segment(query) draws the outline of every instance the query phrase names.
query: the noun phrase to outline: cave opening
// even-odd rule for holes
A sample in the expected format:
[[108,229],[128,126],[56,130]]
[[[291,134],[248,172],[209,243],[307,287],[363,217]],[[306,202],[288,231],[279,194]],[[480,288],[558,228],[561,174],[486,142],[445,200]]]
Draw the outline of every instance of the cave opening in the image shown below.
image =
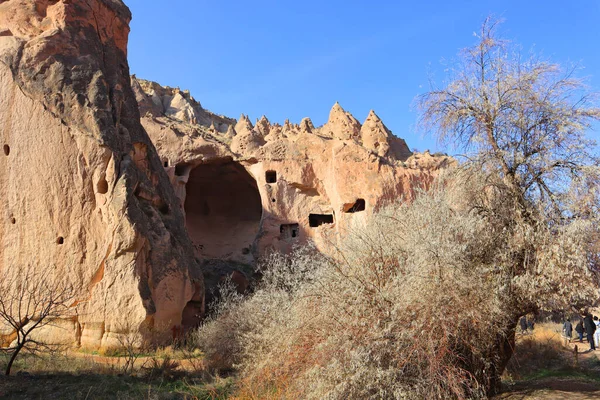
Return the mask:
[[348,203],[344,205],[343,209],[345,213],[354,213],[358,212],[365,211],[366,207],[366,203],[364,199],[363,199],[358,198],[354,203]]
[[187,164],[177,164],[175,167],[175,175],[178,176],[184,176],[187,174],[189,167],[189,165]]
[[105,194],[108,192],[109,186],[107,180],[103,177],[98,181],[97,186],[97,192],[100,194]]
[[186,226],[198,256],[209,258],[230,259],[244,262],[253,261],[249,250],[252,246],[258,234],[263,210],[260,195],[256,181],[241,164],[230,161],[218,163],[201,164],[191,170],[186,187],[186,198],[185,202]]
[[272,184],[277,182],[277,175],[276,171],[271,170],[267,170],[265,174],[265,178],[267,183]]
[[295,223],[293,224],[284,224],[280,225],[280,238],[283,239],[297,238],[299,235],[299,224]]
[[324,224],[333,224],[334,220],[334,218],[332,214],[309,214],[309,226],[312,227],[318,227]]

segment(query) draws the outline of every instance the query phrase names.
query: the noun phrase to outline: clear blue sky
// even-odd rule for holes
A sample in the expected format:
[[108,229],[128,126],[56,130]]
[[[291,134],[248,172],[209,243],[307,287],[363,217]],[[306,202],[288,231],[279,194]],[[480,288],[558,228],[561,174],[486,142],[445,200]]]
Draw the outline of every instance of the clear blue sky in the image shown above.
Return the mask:
[[432,138],[415,132],[416,113],[410,109],[414,97],[428,88],[428,70],[440,80],[444,77],[441,59],[452,59],[460,49],[474,43],[473,33],[487,15],[493,14],[506,20],[501,29],[503,36],[558,63],[581,63],[593,89],[600,90],[600,0],[562,1],[489,1],[430,1],[288,0],[236,0],[173,0],[169,1],[125,0],[133,14],[129,47],[130,71],[139,77],[156,81],[162,84],[191,90],[192,94],[208,110],[236,118],[243,112],[254,120],[264,114],[273,122],[282,122],[288,117],[293,123],[308,115],[317,126],[326,122],[330,108],[337,101],[362,122],[373,108],[395,134],[405,139],[411,148],[441,150]]

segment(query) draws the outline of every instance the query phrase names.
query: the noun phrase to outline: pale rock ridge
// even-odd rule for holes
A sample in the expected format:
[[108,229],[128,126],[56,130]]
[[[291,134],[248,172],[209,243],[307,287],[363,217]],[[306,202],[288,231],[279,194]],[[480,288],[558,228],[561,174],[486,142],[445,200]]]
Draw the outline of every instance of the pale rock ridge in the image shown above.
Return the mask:
[[235,130],[233,126],[234,125],[229,125],[225,134],[225,135],[230,141],[236,134]]
[[289,137],[295,135],[297,135],[299,131],[298,127],[290,123],[289,119],[286,119],[283,126],[281,130],[281,135],[284,137]]
[[241,115],[238,121],[235,126],[235,131],[239,134],[243,134],[252,131],[254,128],[248,116],[241,114]]
[[[391,133],[375,113],[371,111],[365,122],[367,127],[363,128],[356,118],[346,111],[336,102],[330,112],[327,123],[317,129],[309,118],[304,118],[298,125],[286,120],[283,125],[273,124],[263,115],[252,124],[249,117],[243,114],[236,120],[212,113],[202,108],[189,92],[162,86],[154,82],[132,77],[132,84],[142,115],[150,117],[160,123],[162,134],[152,135],[155,141],[164,139],[167,131],[172,131],[176,136],[184,137],[185,148],[193,152],[194,146],[210,147],[212,153],[221,154],[230,150],[239,155],[245,154],[249,157],[254,157],[263,145],[285,139],[294,141],[307,139],[307,134],[313,134],[320,137],[344,141],[351,140],[380,156],[402,161],[407,159],[412,154],[403,139],[398,138]],[[145,124],[146,129],[153,130],[157,127]],[[219,143],[209,143],[214,139]],[[195,142],[202,143],[196,146]]]
[[265,144],[265,140],[261,134],[256,130],[254,128],[248,116],[242,114],[235,127],[236,136],[232,139],[230,149],[237,154],[245,154],[253,155],[261,146]]
[[324,126],[316,128],[309,118],[304,118],[298,125],[286,120],[283,126],[271,123],[263,115],[253,127],[248,117],[243,114],[235,124],[235,135],[230,143],[222,142],[220,135],[203,134],[201,141],[195,132],[200,127],[164,118],[142,117],[142,123],[153,140],[160,155],[173,161],[167,169],[185,212],[187,226],[198,257],[203,261],[207,291],[226,276],[251,276],[255,260],[272,251],[288,251],[297,245],[312,241],[324,252],[331,251],[331,240],[343,240],[347,231],[365,223],[375,211],[385,204],[401,198],[410,200],[417,188],[429,186],[440,170],[454,163],[450,157],[411,153],[403,140],[394,136],[373,111],[362,125],[336,102],[331,111],[329,120]]
[[[77,301],[72,307],[77,316],[57,323],[66,329],[49,330],[45,335],[60,341],[69,341],[87,347],[116,345],[116,336],[125,328],[147,327],[170,334],[179,329],[184,314],[191,315],[190,321],[202,313],[204,302],[203,277],[184,225],[184,218],[179,202],[154,146],[141,125],[137,101],[131,86],[126,56],[130,16],[128,8],[119,0],[5,0],[0,3],[0,108],[0,141],[11,150],[0,159],[0,198],[3,216],[0,222],[0,270],[7,274],[33,264],[48,279],[63,279],[78,289]],[[190,118],[189,99],[180,93],[169,102],[169,112],[184,118]],[[157,92],[147,95],[140,85],[134,84],[140,102],[151,110],[165,107]],[[0,334],[11,334],[11,328],[0,326]]]
[[131,76],[131,84],[139,104],[141,115],[149,114],[156,118],[165,116],[181,122],[207,127],[213,126],[215,130],[221,133],[226,133],[229,125],[235,124],[235,120],[216,114],[204,109],[198,101],[192,96],[188,90],[182,90],[178,88],[163,87],[154,82],[148,81]]

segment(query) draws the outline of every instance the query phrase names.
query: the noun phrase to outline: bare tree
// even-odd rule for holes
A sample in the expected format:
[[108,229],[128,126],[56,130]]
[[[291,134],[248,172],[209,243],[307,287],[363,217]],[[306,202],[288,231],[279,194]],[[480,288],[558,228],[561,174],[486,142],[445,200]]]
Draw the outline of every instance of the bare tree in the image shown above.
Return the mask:
[[26,267],[18,272],[4,270],[0,276],[0,323],[10,330],[10,343],[5,343],[6,346],[0,349],[9,355],[9,360],[4,374],[9,375],[14,362],[23,349],[35,355],[55,349],[58,345],[36,338],[35,332],[51,325],[56,320],[70,316],[72,308],[75,302],[75,292],[70,284],[49,276],[43,271],[38,271],[31,267]]
[[123,366],[123,373],[128,374],[133,373],[136,362],[145,350],[142,336],[139,330],[135,328],[130,324],[125,324],[119,327],[119,332],[117,338],[120,346],[124,353],[125,362]]
[[[498,388],[499,378],[512,354],[516,321],[521,316],[548,306],[578,305],[587,300],[562,290],[567,284],[576,292],[574,285],[590,285],[591,275],[574,282],[575,274],[582,269],[597,271],[597,249],[598,225],[593,210],[598,210],[598,190],[593,183],[598,181],[598,161],[594,154],[595,143],[586,136],[586,132],[600,117],[600,109],[595,104],[596,96],[587,91],[583,81],[575,76],[576,68],[566,69],[533,56],[525,58],[509,42],[499,39],[496,33],[498,21],[488,18],[481,27],[477,45],[463,50],[444,87],[434,87],[418,99],[421,116],[421,127],[436,134],[439,140],[465,151],[464,169],[487,175],[487,183],[480,192],[469,197],[470,206],[485,216],[500,231],[498,247],[507,256],[494,259],[496,286],[493,293],[504,306],[508,323],[489,353],[497,358],[489,372],[492,376],[487,389],[490,394]],[[560,231],[575,230],[585,239],[570,248],[559,241]],[[580,259],[575,265],[568,252],[589,252],[589,257]],[[549,273],[539,273],[543,268]]]
[[533,58],[525,59],[506,42],[496,36],[497,21],[489,18],[482,25],[478,44],[461,52],[461,58],[445,88],[433,87],[431,91],[419,97],[422,128],[433,131],[441,141],[466,150],[470,162],[500,176],[516,198],[526,214],[539,204],[549,205],[561,216],[565,216],[560,199],[570,188],[570,183],[583,177],[597,161],[592,152],[596,144],[584,134],[595,120],[600,120],[600,109],[593,103],[598,97],[587,92],[583,81],[575,77],[575,68],[565,69],[557,65]]

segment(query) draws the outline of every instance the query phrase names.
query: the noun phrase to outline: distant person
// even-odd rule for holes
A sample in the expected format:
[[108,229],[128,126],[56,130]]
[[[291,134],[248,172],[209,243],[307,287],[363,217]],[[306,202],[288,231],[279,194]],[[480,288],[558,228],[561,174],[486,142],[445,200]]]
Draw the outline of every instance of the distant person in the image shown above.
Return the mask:
[[527,326],[529,330],[533,331],[534,329],[535,322],[533,318],[534,317],[530,318],[529,318],[527,322]]
[[596,348],[600,347],[600,321],[597,316],[595,316],[593,317],[596,328],[594,335],[594,340]]
[[527,325],[527,320],[526,316],[523,316],[520,320],[520,322],[521,334],[525,334],[527,331],[528,323]]
[[593,320],[592,316],[590,313],[586,313],[586,314],[583,321],[583,326],[585,330],[588,342],[590,345],[590,350],[594,350],[596,349],[594,341],[594,334],[596,330],[596,325]]
[[567,340],[567,341],[569,344],[572,338],[573,327],[571,323],[569,318],[567,318],[563,326],[563,331],[564,335]]
[[575,331],[578,333],[579,337],[579,342],[583,342],[583,335],[584,331],[583,324],[582,320],[580,319],[577,324],[575,328]]

